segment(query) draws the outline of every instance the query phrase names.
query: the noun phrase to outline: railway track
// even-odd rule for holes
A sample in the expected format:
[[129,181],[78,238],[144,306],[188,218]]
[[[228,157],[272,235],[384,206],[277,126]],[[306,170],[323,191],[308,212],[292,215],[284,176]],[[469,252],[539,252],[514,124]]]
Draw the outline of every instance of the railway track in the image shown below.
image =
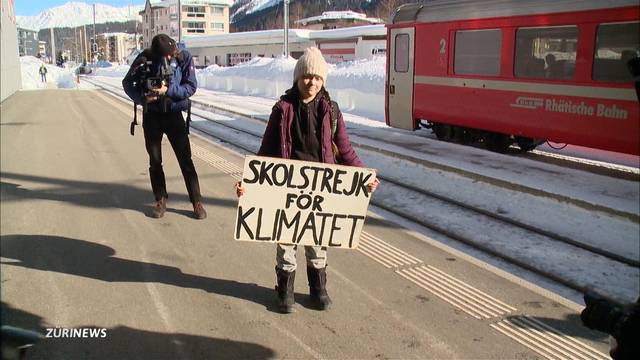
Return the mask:
[[[492,227],[513,229],[505,232],[510,233],[521,233],[523,237],[529,237],[570,247],[573,253],[584,253],[589,256],[635,268],[640,267],[640,261],[622,256],[558,234],[491,212],[427,190],[419,187],[403,183],[399,180],[387,175],[377,175],[385,188],[393,187],[389,191],[402,191],[415,201],[434,203],[440,203],[445,206],[469,217],[482,217],[484,222],[492,222]],[[419,216],[379,200],[374,197],[371,202],[375,206],[422,226],[433,230],[455,240],[473,247],[479,250],[555,281],[568,287],[581,292],[585,291],[585,285],[565,278],[558,274],[536,266],[519,257],[508,255],[490,246],[480,243],[472,238],[453,229],[449,229],[436,221],[432,221],[427,217]],[[191,113],[203,118],[214,124],[254,138],[253,146],[249,144],[240,144],[217,133],[200,128],[196,129],[207,136],[229,144],[248,153],[255,154],[263,134],[231,125],[224,121],[217,120],[198,111]],[[205,111],[214,110],[218,113],[225,113],[235,117],[240,116],[264,124],[265,120],[235,112],[217,108],[211,105],[194,102],[194,108]],[[111,85],[88,80],[87,81],[123,99],[122,90]],[[383,153],[379,156],[388,156]]]

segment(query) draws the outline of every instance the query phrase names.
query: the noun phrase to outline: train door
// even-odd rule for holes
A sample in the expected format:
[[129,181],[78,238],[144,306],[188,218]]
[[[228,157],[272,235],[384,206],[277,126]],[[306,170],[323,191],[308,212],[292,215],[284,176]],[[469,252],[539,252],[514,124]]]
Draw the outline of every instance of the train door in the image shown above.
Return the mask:
[[390,47],[388,57],[388,87],[387,91],[388,101],[388,112],[387,114],[388,124],[393,127],[411,130],[415,130],[415,122],[413,116],[414,63],[414,50],[415,28],[392,28],[390,31]]

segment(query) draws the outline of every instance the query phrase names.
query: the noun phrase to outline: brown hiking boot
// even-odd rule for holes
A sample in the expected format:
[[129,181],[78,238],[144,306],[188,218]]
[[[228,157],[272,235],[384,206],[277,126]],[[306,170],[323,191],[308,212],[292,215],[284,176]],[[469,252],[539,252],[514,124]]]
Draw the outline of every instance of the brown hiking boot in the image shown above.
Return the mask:
[[159,200],[156,203],[150,214],[152,218],[162,218],[164,214],[166,211],[166,205],[167,199],[163,197]]
[[206,218],[207,216],[207,214],[201,202],[197,202],[193,204],[194,211],[194,215],[196,219],[200,219],[201,220]]

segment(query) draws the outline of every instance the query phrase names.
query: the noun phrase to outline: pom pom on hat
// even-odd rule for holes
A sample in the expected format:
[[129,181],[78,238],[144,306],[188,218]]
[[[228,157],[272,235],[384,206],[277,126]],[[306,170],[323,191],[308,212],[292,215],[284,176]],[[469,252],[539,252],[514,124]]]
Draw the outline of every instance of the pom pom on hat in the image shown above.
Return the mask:
[[154,36],[152,40],[151,47],[152,54],[157,57],[160,57],[169,55],[173,55],[177,50],[176,42],[166,34],[159,34]]
[[321,77],[325,83],[327,82],[328,66],[320,50],[316,47],[312,47],[305,49],[304,53],[297,61],[294,71],[294,82],[298,80],[301,77],[307,75],[316,75]]

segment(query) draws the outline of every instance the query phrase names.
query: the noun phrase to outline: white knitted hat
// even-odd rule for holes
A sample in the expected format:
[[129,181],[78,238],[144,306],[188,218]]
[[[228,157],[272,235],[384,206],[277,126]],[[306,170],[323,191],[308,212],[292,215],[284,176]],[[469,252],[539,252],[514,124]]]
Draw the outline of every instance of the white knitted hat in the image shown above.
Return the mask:
[[307,75],[316,75],[322,77],[326,86],[327,78],[328,66],[320,50],[316,47],[310,47],[305,49],[304,53],[298,60],[295,67],[294,72],[293,80],[296,81],[301,77]]

